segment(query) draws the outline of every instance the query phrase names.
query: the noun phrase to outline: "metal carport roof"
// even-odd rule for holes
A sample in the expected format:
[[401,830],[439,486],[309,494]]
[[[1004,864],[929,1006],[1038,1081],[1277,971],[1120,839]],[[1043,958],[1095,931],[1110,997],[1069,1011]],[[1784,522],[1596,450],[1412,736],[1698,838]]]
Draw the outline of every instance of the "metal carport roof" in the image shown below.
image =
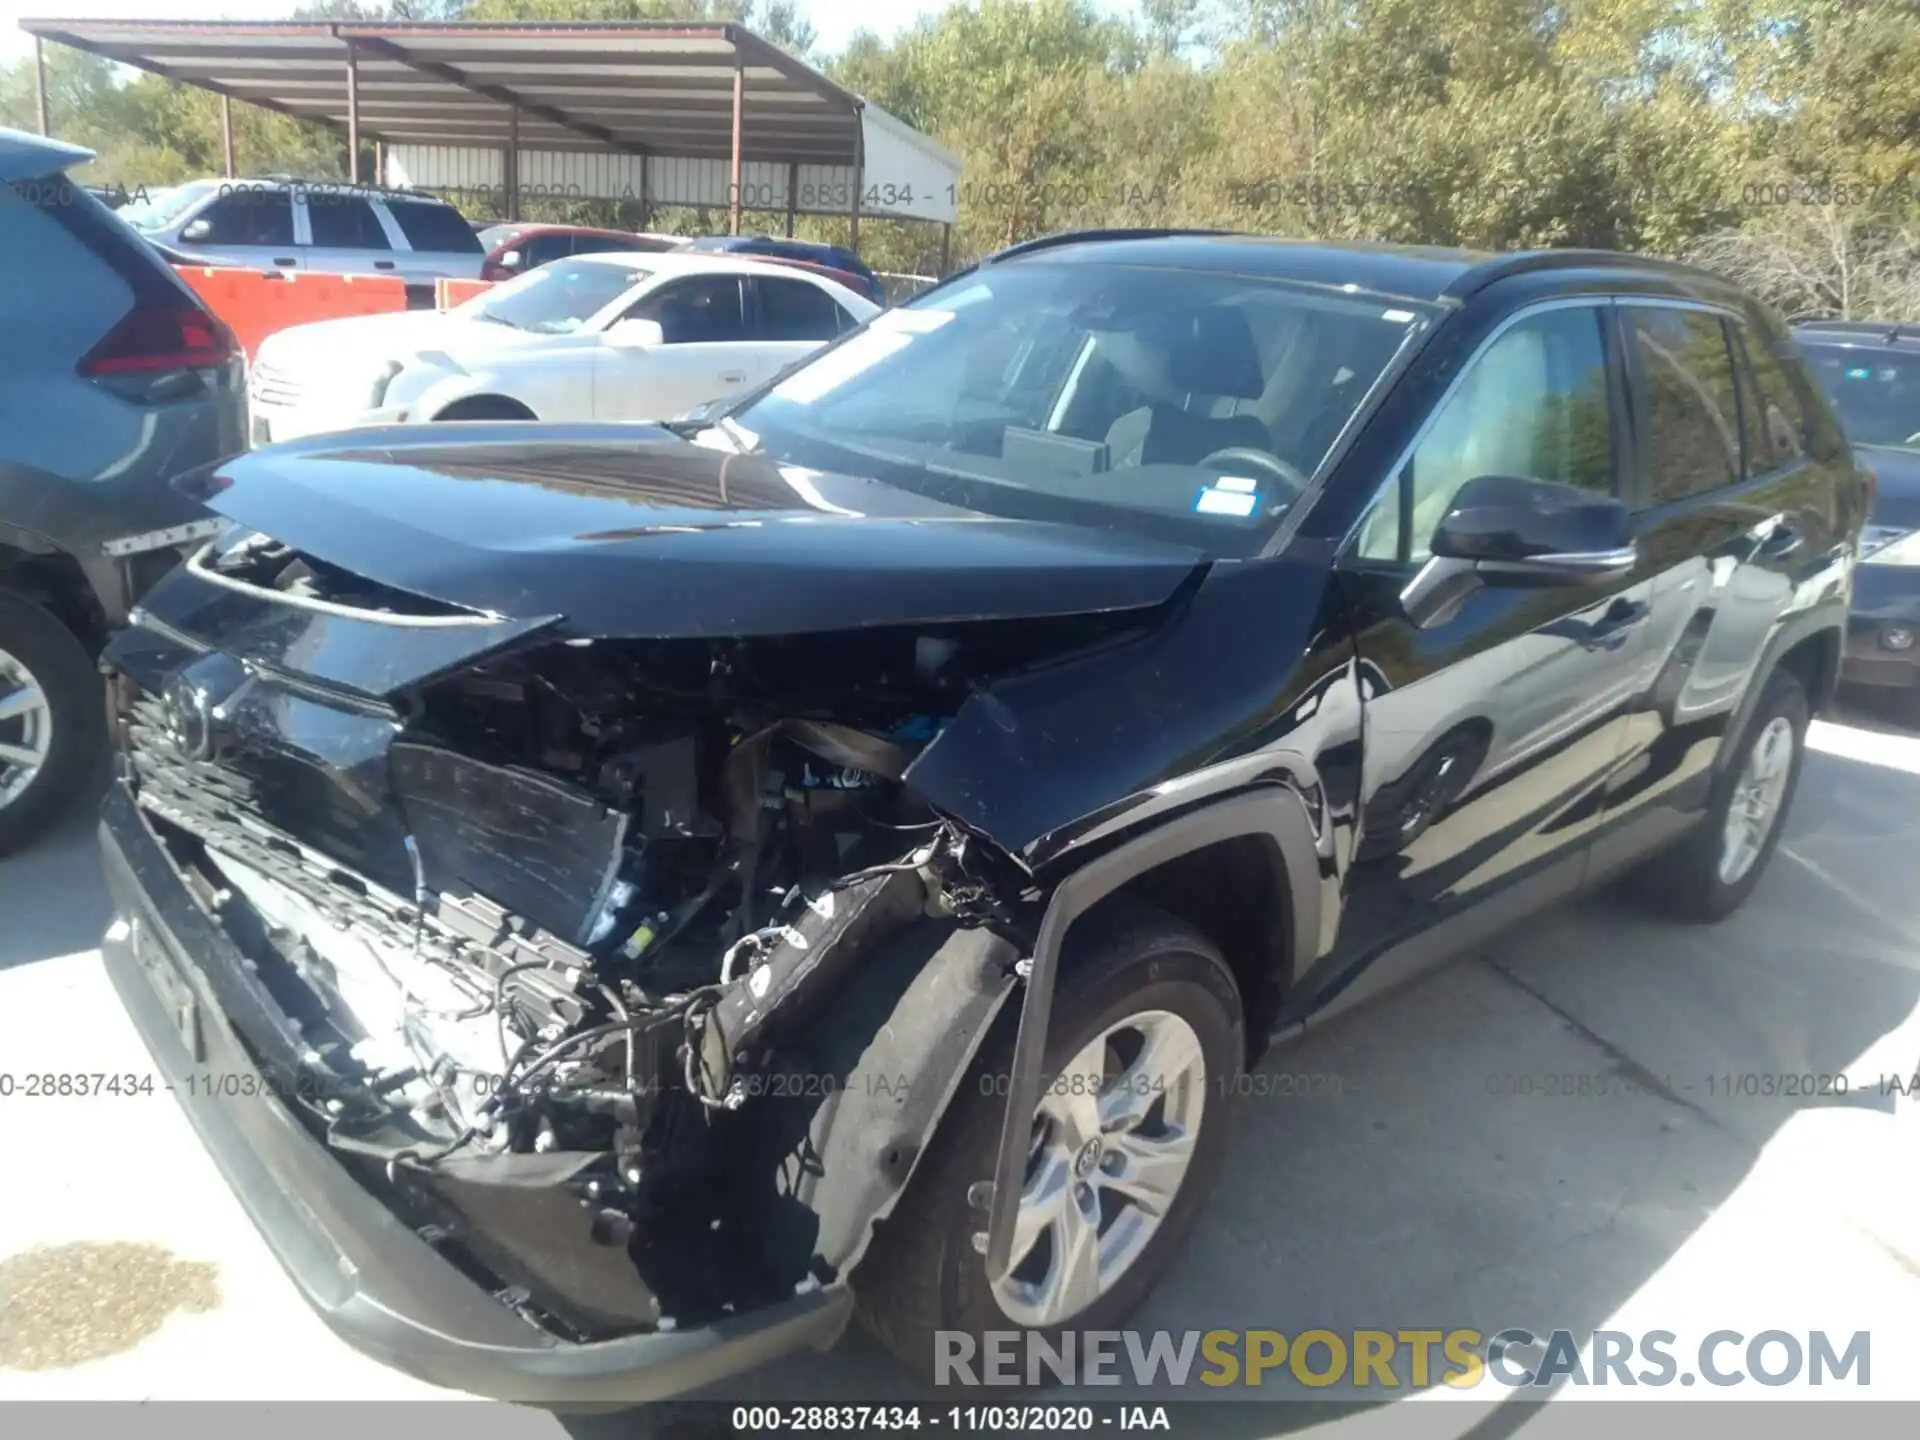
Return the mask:
[[738,25],[665,22],[470,23],[321,21],[274,23],[23,18],[25,32],[127,65],[392,146],[446,146],[557,152],[597,151],[645,157],[849,168],[870,188],[867,111],[944,175],[949,193],[960,168],[955,157],[802,61]]

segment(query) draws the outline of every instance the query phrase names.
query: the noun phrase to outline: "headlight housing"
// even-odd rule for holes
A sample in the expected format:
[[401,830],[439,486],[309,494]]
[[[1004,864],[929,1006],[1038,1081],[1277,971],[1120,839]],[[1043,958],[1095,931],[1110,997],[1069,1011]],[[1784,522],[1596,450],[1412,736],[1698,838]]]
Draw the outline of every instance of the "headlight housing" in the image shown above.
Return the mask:
[[1861,540],[1861,559],[1863,564],[1902,566],[1920,565],[1920,530],[1909,530],[1894,526],[1868,525],[1863,532]]

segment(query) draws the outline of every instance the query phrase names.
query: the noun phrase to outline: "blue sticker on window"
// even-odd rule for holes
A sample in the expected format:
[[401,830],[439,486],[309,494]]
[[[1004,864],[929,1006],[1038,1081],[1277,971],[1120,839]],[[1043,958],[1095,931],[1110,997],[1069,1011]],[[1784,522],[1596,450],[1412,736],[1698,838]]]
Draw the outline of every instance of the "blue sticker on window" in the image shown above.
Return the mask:
[[1259,504],[1257,482],[1247,477],[1222,476],[1211,486],[1201,487],[1193,507],[1195,513],[1233,516],[1243,518],[1253,516]]

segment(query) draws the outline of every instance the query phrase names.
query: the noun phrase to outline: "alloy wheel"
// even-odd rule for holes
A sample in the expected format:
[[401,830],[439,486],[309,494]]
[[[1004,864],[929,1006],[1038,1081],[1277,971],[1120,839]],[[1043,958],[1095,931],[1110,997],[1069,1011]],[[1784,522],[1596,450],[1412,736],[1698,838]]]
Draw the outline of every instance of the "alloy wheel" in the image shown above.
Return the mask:
[[1109,1291],[1141,1255],[1176,1199],[1195,1152],[1206,1103],[1206,1064],[1198,1034],[1184,1018],[1167,1010],[1136,1013],[1110,1026],[1081,1049],[1048,1087],[1034,1118],[1032,1144],[1015,1224],[1011,1269],[991,1287],[1007,1318],[1035,1329],[1058,1324],[1081,1312]]
[[1735,784],[1727,813],[1718,868],[1719,878],[1725,885],[1737,885],[1754,866],[1779,820],[1791,770],[1796,740],[1792,724],[1786,716],[1776,716],[1757,734]]
[[0,650],[0,810],[22,796],[46,764],[51,748],[53,731],[52,712],[44,689],[23,663],[5,650]]

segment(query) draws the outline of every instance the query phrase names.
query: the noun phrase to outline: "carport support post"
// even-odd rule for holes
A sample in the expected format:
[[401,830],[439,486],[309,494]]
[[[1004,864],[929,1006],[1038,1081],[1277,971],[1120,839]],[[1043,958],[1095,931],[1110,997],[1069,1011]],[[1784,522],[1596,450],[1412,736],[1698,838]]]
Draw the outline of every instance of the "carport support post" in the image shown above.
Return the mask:
[[944,279],[950,269],[951,257],[952,226],[951,222],[943,222],[941,229],[941,243],[937,277]]
[[504,220],[516,221],[520,219],[520,192],[518,162],[520,149],[519,140],[519,105],[510,102],[508,118],[508,139],[503,156],[504,208]]
[[235,178],[236,174],[235,148],[230,96],[222,94],[220,98],[221,104],[221,121],[224,176],[229,179]]
[[43,136],[50,136],[47,87],[42,39],[37,34],[34,38],[35,88],[38,131]]
[[349,155],[348,173],[350,182],[357,184],[361,181],[358,98],[357,81],[357,55],[351,40],[347,44],[346,74],[347,92],[347,116]]
[[788,166],[785,224],[785,234],[789,239],[795,235],[797,210],[797,196],[799,180],[799,162],[790,162]]
[[742,185],[742,129],[744,86],[744,65],[742,57],[736,47],[732,92],[730,176],[730,234],[737,235],[741,233]]
[[856,132],[856,139],[850,212],[849,249],[858,255],[861,193],[864,164],[864,124],[856,111],[856,120],[859,128]]

